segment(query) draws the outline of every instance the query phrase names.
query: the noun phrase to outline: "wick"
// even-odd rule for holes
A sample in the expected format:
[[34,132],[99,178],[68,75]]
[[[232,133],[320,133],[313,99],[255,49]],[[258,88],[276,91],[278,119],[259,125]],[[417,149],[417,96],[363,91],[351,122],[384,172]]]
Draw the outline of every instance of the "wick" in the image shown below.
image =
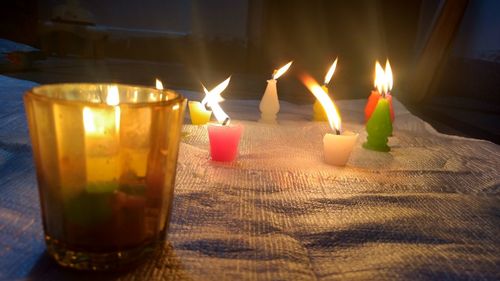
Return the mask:
[[222,125],[227,125],[230,120],[230,118],[228,117],[223,121]]
[[208,111],[211,109],[208,107],[208,103],[205,103],[204,106],[205,110]]
[[335,129],[336,134],[339,135],[341,134],[339,129]]
[[272,78],[270,79],[275,80],[274,77],[277,72],[277,69],[276,69],[273,71]]
[[385,92],[382,91],[381,96],[382,94],[382,98],[385,98],[385,94],[386,96]]

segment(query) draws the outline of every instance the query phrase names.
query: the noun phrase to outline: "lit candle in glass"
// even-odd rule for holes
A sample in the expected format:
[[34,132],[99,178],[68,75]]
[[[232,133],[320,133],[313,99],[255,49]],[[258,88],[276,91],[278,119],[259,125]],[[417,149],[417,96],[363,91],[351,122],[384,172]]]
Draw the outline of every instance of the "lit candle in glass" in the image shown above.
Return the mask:
[[238,148],[241,136],[243,130],[243,126],[238,124],[234,125],[230,124],[230,119],[220,106],[219,102],[223,100],[220,95],[228,86],[230,79],[230,77],[210,91],[208,91],[204,86],[203,88],[206,95],[201,104],[207,104],[211,109],[214,115],[217,120],[218,124],[208,124],[208,132],[210,144],[210,154],[213,161],[228,162],[235,160],[238,154]]
[[[323,107],[320,102],[316,99],[313,106],[313,120],[316,121],[328,121],[327,116],[325,111]],[[324,83],[322,87],[324,91],[328,94],[329,92],[327,85],[328,85],[335,71],[338,59],[338,57],[333,63],[326,74],[324,79]]]
[[385,76],[390,77],[390,84],[387,84],[386,94],[385,92],[384,97],[388,100],[390,108],[390,112],[391,122],[395,121],[394,120],[394,114],[392,102],[392,98],[391,91],[393,86],[393,82],[392,71],[389,61],[387,59],[385,69],[385,71],[381,66],[378,61],[376,62],[375,73],[374,85],[375,89],[371,93],[368,99],[367,103],[365,107],[365,122],[367,122],[371,116],[377,105],[378,101],[382,96],[382,88],[380,85],[384,84],[380,79]]
[[322,105],[325,110],[329,124],[334,133],[328,133],[324,136],[323,141],[325,162],[331,165],[339,166],[343,166],[347,163],[359,134],[348,131],[343,131],[341,127],[341,119],[337,109],[332,100],[320,85],[311,77],[307,75],[303,75],[301,80]]
[[277,79],[283,75],[290,67],[293,61],[291,61],[279,69],[274,71],[272,79],[267,80],[267,86],[264,94],[261,100],[259,107],[261,114],[260,122],[275,124],[280,107],[277,91]]
[[78,269],[101,270],[125,267],[143,258],[163,243],[167,229],[173,198],[178,150],[185,105],[185,99],[174,91],[115,84],[57,84],[36,87],[28,92],[24,97],[35,161],[47,251],[61,265]]

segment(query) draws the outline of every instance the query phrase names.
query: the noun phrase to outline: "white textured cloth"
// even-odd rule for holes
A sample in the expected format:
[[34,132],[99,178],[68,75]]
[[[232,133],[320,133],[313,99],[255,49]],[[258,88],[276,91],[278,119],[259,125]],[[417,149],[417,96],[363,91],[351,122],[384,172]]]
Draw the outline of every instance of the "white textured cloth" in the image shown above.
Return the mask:
[[[395,102],[396,119],[393,136],[390,140],[391,152],[383,153],[365,150],[361,146],[366,137],[363,127],[364,100],[337,101],[344,128],[361,133],[347,166],[337,167],[326,165],[322,159],[322,137],[330,130],[326,123],[310,122],[312,106],[299,106],[282,102],[278,125],[258,124],[258,101],[227,101],[222,104],[234,121],[245,125],[238,160],[232,163],[214,163],[209,158],[207,130],[205,126],[185,125],[179,157],[173,213],[165,249],[149,262],[130,271],[98,276],[126,280],[403,280],[500,280],[500,175],[500,147],[489,142],[443,135],[410,113],[399,103]],[[19,127],[10,129],[8,136],[21,136],[0,139],[0,193],[0,279],[87,280],[97,276],[66,271],[58,267],[44,254],[36,185],[29,147],[22,141],[25,128]],[[4,106],[0,108],[0,114],[14,124],[23,117],[22,108],[16,108],[18,118],[6,117]],[[197,93],[185,92],[186,96],[201,100]],[[18,100],[22,94],[15,89],[12,93]]]

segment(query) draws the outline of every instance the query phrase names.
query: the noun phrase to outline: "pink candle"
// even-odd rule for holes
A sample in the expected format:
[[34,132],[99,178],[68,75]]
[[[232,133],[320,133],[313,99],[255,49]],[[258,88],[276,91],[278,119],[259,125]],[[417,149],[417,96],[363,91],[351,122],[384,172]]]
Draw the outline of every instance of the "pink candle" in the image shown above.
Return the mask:
[[233,161],[236,157],[238,153],[238,147],[242,131],[243,131],[243,126],[238,124],[236,125],[225,125],[211,124],[208,126],[208,130],[210,145],[210,152],[212,160],[216,161],[227,162]]

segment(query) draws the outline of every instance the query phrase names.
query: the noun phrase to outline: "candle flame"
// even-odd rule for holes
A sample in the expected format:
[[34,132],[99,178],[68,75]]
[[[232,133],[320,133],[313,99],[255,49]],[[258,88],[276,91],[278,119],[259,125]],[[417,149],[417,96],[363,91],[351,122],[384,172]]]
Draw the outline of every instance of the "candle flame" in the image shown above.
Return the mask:
[[156,80],[156,89],[161,90],[163,90],[164,89],[163,84],[157,77]]
[[337,57],[329,69],[326,75],[325,76],[324,81],[324,85],[330,84],[329,83],[336,69],[338,59]]
[[329,96],[315,80],[315,79],[306,74],[300,76],[303,83],[311,92],[317,99],[323,107],[325,109],[330,127],[334,130],[338,132],[341,130],[341,119],[338,111],[335,104]]
[[226,89],[229,84],[231,76],[226,79],[226,80],[221,83],[211,90],[209,92],[203,85],[203,89],[205,93],[205,97],[201,102],[204,107],[207,103],[217,120],[220,124],[224,124],[224,123],[228,124],[229,117],[223,110],[220,106],[219,102],[225,100],[220,96],[222,92]]
[[392,69],[390,65],[388,58],[386,61],[385,70],[386,77],[388,85],[388,91],[389,93],[392,89],[393,85],[393,76]]
[[84,107],[83,112],[83,118],[84,128],[85,132],[90,133],[97,133],[97,129],[95,124],[94,121],[94,116],[93,112],[90,108],[86,107]]
[[378,92],[383,95],[387,94],[388,93],[392,90],[393,84],[393,76],[391,67],[389,62],[387,59],[385,69],[385,71],[382,67],[378,61],[376,61],[375,72],[374,87],[377,88]]
[[119,102],[120,104],[118,86],[114,85],[107,87],[106,105],[113,106],[114,119],[107,113],[109,109],[104,109],[103,113],[102,109],[96,109],[96,111],[88,107],[83,107],[83,119],[84,131],[88,134],[96,134],[103,135],[109,132],[110,127],[114,129],[115,133],[119,133],[120,127],[120,112]]
[[294,61],[291,61],[279,69],[275,71],[273,75],[273,79],[275,80],[282,76],[290,67],[293,62]]
[[108,105],[115,106],[119,104],[119,94],[118,87],[115,85],[111,86],[108,86],[107,96],[106,98],[106,102]]

